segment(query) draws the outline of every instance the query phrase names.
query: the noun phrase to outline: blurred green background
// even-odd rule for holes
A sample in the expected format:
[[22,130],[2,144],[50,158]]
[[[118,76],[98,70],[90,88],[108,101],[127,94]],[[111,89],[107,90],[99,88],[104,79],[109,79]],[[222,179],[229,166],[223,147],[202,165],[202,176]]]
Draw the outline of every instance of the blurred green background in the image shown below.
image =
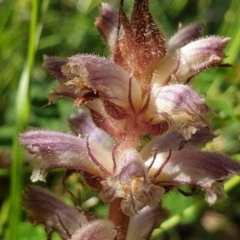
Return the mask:
[[[77,53],[89,53],[108,56],[108,51],[94,26],[94,22],[99,12],[100,0],[31,0],[0,0],[0,239],[15,240],[46,239],[46,234],[41,226],[36,227],[28,223],[26,216],[21,207],[21,192],[25,185],[30,184],[31,167],[29,163],[29,158],[18,145],[18,134],[26,129],[31,127],[69,132],[67,121],[68,115],[77,110],[70,101],[65,99],[46,107],[47,101],[47,96],[56,83],[42,68],[43,54],[67,57]],[[239,72],[240,62],[240,1],[234,0],[150,0],[150,8],[155,18],[161,25],[166,34],[166,38],[171,36],[177,29],[179,22],[185,25],[192,22],[205,24],[204,35],[219,35],[228,36],[232,39],[226,49],[226,62],[232,64],[231,68],[214,69],[200,74],[193,82],[194,87],[206,97],[208,104],[213,111],[211,115],[213,132],[218,135],[207,148],[232,156],[235,160],[240,160],[240,76]],[[163,204],[170,210],[170,219],[163,224],[163,228],[154,232],[153,239],[168,240],[233,239],[240,239],[240,182],[238,177],[230,180],[226,186],[229,196],[227,200],[212,207],[206,206],[199,197],[185,197],[175,192],[166,197]],[[65,199],[70,198],[61,187],[61,173],[57,172],[50,175],[47,183],[41,185],[49,188]],[[91,210],[100,216],[105,214],[106,210],[103,205],[96,203]],[[126,9],[131,9],[132,1],[125,0]],[[118,0],[107,1],[117,8]],[[86,199],[92,196],[89,190],[84,196]]]

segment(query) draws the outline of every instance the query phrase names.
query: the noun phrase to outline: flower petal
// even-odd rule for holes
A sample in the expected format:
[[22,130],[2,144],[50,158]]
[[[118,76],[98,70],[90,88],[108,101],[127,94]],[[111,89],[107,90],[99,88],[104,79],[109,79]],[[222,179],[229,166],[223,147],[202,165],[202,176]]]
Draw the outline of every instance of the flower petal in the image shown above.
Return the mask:
[[154,138],[141,150],[141,154],[142,158],[146,160],[147,159],[152,155],[153,155],[154,151],[162,152],[166,152],[170,150],[172,151],[176,151],[184,149],[199,149],[205,145],[206,143],[214,138],[214,137],[215,136],[210,133],[208,128],[202,128],[196,131],[196,133],[192,134],[190,139],[186,140],[183,135],[175,131],[169,132],[165,134],[158,136]]
[[173,52],[169,52],[162,60],[158,62],[155,66],[154,72],[152,78],[152,82],[161,86],[167,85],[171,80],[173,83],[172,74],[172,73],[176,72],[177,68],[178,70],[179,60],[178,53],[175,51],[171,51]]
[[[104,99],[122,108],[128,108],[131,100],[133,106],[141,104],[140,98],[141,96],[141,89],[137,82],[133,79],[122,69],[111,61],[104,58],[88,55],[76,55],[68,58],[67,63],[62,65],[63,60],[53,57],[45,57],[44,67],[55,77],[60,77],[60,85],[50,97],[50,100],[54,100],[61,96],[65,96],[75,98],[77,103],[83,103],[93,99],[100,98]],[[130,90],[134,88],[134,92]],[[128,99],[130,95],[131,99]]]
[[[131,218],[130,221],[128,229],[127,238],[126,240],[135,240],[146,239],[150,239],[150,235],[152,231],[155,227],[160,225],[160,221],[163,220],[166,215],[166,214],[159,206],[155,207],[150,207],[146,206],[148,207],[143,208],[140,212]],[[140,229],[139,225],[140,226],[142,227]]]
[[177,79],[182,82],[187,80],[196,74],[200,72],[209,68],[215,67],[221,64],[225,56],[223,50],[230,38],[226,38],[211,36],[213,37],[202,38],[189,43],[180,49],[180,64],[178,70],[174,73],[172,77]]
[[[68,82],[66,83],[68,87],[74,86],[75,92],[79,92],[80,96],[82,95],[82,91],[84,90],[93,94],[92,98],[96,98],[100,97],[109,101],[124,109],[129,107],[129,94],[131,95],[131,99],[134,103],[138,103],[139,100],[140,102],[141,92],[140,88],[137,82],[131,79],[131,77],[122,69],[109,60],[99,57],[88,55],[76,55],[68,59],[68,63],[62,67],[62,71],[64,75],[68,78]],[[134,91],[130,93],[130,85]]]
[[159,87],[156,83],[152,89],[150,102],[148,111],[147,113],[148,117],[152,123],[156,123],[166,119],[175,129],[183,134],[186,139],[190,138],[191,134],[195,132],[199,128],[207,125],[206,121],[203,116],[208,109],[205,103],[204,98],[200,97],[192,88],[186,85],[177,84],[175,85],[168,85],[163,87]]
[[104,148],[109,149],[112,145],[112,140],[109,135],[105,133],[102,129],[97,127],[93,121],[91,116],[89,110],[85,109],[79,109],[78,113],[76,114],[72,114],[69,118],[69,123],[72,130],[76,135],[80,134],[82,138],[86,138],[89,137],[89,139],[97,143],[103,147]]
[[49,95],[49,102],[54,102],[59,98],[63,96],[67,97],[76,98],[79,96],[76,93],[75,95],[75,91],[73,87],[66,87],[65,82],[66,84],[67,80],[66,76],[62,73],[61,69],[66,63],[67,65],[67,59],[56,57],[50,57],[45,55],[44,58],[43,68],[55,78],[59,81],[59,86],[58,88],[54,90],[54,92]]
[[118,16],[118,14],[109,4],[105,3],[101,3],[101,11],[100,16],[96,19],[95,24],[95,25],[98,29],[106,43],[107,43],[112,51],[116,43],[117,37]]
[[148,205],[152,206],[156,206],[159,202],[164,193],[164,188],[151,184],[147,178],[145,169],[141,160],[141,158],[136,149],[127,149],[122,152],[121,157],[117,159],[118,161],[116,173],[114,177],[107,178],[102,181],[102,190],[100,194],[101,199],[106,202],[109,202],[117,198],[122,198],[121,207],[122,211],[128,216],[132,216],[144,207]]
[[44,55],[44,57],[43,68],[53,76],[61,82],[59,83],[64,83],[66,80],[66,78],[61,71],[61,67],[67,64],[67,59],[62,58],[58,57],[50,57],[46,55]]
[[112,137],[116,140],[121,138],[123,133],[125,129],[125,125],[126,125],[125,121],[120,119],[117,119],[116,112],[114,115],[115,118],[111,117],[111,113],[109,116],[109,111],[110,109],[105,107],[104,103],[99,99],[96,99],[92,101],[87,103],[86,106],[90,109],[92,118],[96,126],[102,129],[106,132]]
[[[112,167],[111,154],[106,150],[102,148],[98,145],[94,143],[89,143],[84,139],[66,134],[62,133],[47,131],[29,131],[24,133],[20,135],[20,143],[31,153],[40,155],[41,158],[38,158],[35,163],[35,168],[31,178],[33,181],[44,180],[47,174],[51,169],[56,168],[62,168],[69,169],[77,171],[85,171],[95,176],[99,177],[103,177],[107,173],[111,171]],[[92,156],[95,156],[99,159],[97,160]]]
[[170,50],[176,49],[182,47],[188,43],[194,40],[199,38],[201,36],[202,28],[203,30],[203,25],[201,24],[192,24],[185,27],[180,27],[176,34],[173,35],[169,40],[168,45]]
[[23,196],[23,205],[30,217],[30,220],[34,222],[34,223],[43,224],[48,228],[60,234],[63,239],[68,239],[77,229],[81,227],[83,219],[87,218],[82,214],[84,213],[80,214],[78,210],[66,204],[56,196],[50,192],[39,187],[34,186],[30,186],[25,189]]
[[117,235],[117,231],[116,228],[113,223],[107,220],[100,219],[92,221],[79,229],[78,229],[70,239],[71,240],[114,240]]
[[201,188],[206,192],[206,197],[208,201],[212,204],[222,192],[216,186],[215,183],[226,179],[235,174],[240,174],[240,165],[235,161],[229,158],[217,153],[209,152],[205,152],[186,150],[180,151],[172,151],[169,153],[161,153],[156,155],[154,159],[149,159],[145,164],[149,171],[148,175],[151,180],[157,184],[161,186],[175,186],[179,185],[186,184],[193,186],[197,186]]

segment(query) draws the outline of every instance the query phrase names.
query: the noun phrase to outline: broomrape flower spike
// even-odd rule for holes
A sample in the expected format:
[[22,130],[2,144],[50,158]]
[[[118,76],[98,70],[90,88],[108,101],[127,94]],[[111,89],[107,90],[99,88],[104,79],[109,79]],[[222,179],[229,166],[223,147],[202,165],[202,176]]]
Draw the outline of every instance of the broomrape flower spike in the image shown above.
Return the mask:
[[[209,121],[206,116],[209,110],[204,97],[198,94],[189,84],[195,75],[207,69],[224,65],[223,61],[225,57],[223,50],[230,38],[213,36],[201,37],[202,25],[194,24],[179,28],[178,32],[167,41],[163,33],[155,23],[149,11],[147,0],[135,0],[130,20],[124,10],[124,1],[121,0],[118,12],[105,3],[101,4],[101,13],[94,23],[111,51],[111,56],[107,58],[84,54],[78,54],[66,59],[44,56],[43,68],[59,81],[59,86],[49,95],[49,101],[54,102],[61,97],[72,98],[79,111],[76,115],[72,115],[68,121],[74,135],[44,130],[30,130],[20,135],[20,142],[28,151],[39,156],[34,162],[32,181],[44,180],[51,169],[61,168],[81,174],[88,184],[99,191],[99,196],[104,202],[109,203],[109,213],[108,220],[95,220],[87,224],[77,227],[76,232],[68,234],[70,239],[149,239],[156,222],[161,220],[157,207],[166,193],[175,187],[183,185],[202,189],[205,193],[206,201],[211,204],[224,197],[223,180],[240,173],[240,165],[232,159],[217,153],[203,151],[199,149],[214,137],[209,131]],[[35,209],[29,202],[31,197],[27,201],[26,207],[33,217]],[[147,226],[142,231],[138,231],[137,224]],[[146,213],[153,217],[146,218]],[[64,238],[61,228],[60,234]],[[98,237],[97,232],[101,232]]]

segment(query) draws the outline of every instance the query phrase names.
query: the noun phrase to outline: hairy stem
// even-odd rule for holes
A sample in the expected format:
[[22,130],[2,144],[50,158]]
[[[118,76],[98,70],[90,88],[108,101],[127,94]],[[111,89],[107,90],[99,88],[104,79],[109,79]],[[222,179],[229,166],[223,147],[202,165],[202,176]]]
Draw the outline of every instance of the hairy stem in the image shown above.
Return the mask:
[[121,210],[120,206],[121,202],[121,199],[119,198],[117,199],[116,199],[109,204],[109,214],[108,218],[114,223],[117,229],[118,233],[116,240],[126,240],[126,238],[128,227],[129,221],[129,217],[124,214]]

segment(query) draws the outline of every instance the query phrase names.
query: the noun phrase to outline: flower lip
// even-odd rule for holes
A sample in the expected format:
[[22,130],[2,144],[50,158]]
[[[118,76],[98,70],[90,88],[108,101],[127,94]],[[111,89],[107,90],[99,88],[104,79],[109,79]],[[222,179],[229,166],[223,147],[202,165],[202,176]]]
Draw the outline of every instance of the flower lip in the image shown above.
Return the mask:
[[236,174],[240,174],[240,164],[233,160],[220,154],[212,152],[208,152],[188,150],[182,150],[180,151],[171,151],[171,155],[169,157],[169,153],[160,153],[155,155],[154,159],[150,159],[144,163],[148,170],[148,175],[152,182],[160,186],[177,186],[187,184],[191,186],[195,186],[199,187],[206,192],[206,199],[211,205],[220,197],[224,196],[223,188],[221,182]]
[[117,235],[117,231],[116,228],[112,222],[108,220],[98,219],[96,220],[94,220],[83,226],[74,233],[70,240],[78,240],[82,239],[87,240],[114,240]]
[[81,136],[81,138],[89,138],[89,140],[97,143],[103,147],[103,148],[110,149],[112,145],[112,140],[109,135],[105,133],[102,129],[96,126],[92,119],[90,112],[86,109],[80,109],[77,114],[74,114],[70,115],[69,119],[68,119],[70,127],[75,134]]
[[103,38],[110,48],[112,51],[116,43],[117,37],[117,32],[118,18],[118,14],[111,6],[106,3],[101,3],[101,12],[95,22],[95,25],[99,31]]
[[[44,180],[47,174],[51,169],[58,168],[63,168],[71,170],[80,171],[84,171],[95,176],[101,178],[108,174],[109,176],[113,168],[113,165],[111,157],[111,153],[99,145],[89,140],[67,134],[57,132],[49,131],[33,130],[24,133],[20,135],[20,142],[30,153],[37,154],[41,157],[36,159],[35,164],[35,168],[31,177],[33,181]],[[97,155],[97,159],[95,158]]]
[[[141,89],[137,81],[131,78],[131,76],[120,67],[115,64],[111,61],[107,59],[90,55],[79,54],[68,58],[67,63],[62,65],[63,60],[60,60],[56,58],[48,57],[45,58],[45,65],[49,72],[56,77],[60,77],[60,85],[50,96],[50,100],[54,100],[60,96],[65,96],[74,98],[76,103],[84,103],[98,98],[102,100],[110,102],[120,108],[127,109],[131,107],[138,109],[141,102]],[[51,69],[51,65],[56,68]],[[130,90],[134,88],[134,92]],[[59,60],[61,64],[58,64]]]
[[25,190],[23,194],[23,206],[27,212],[29,216],[34,223],[39,223],[43,224],[48,228],[57,232],[58,232],[63,239],[68,239],[77,229],[81,227],[82,222],[83,218],[86,218],[83,213],[80,215],[78,210],[66,204],[56,196],[52,193],[46,190],[39,187],[33,186],[28,186]]
[[152,88],[151,97],[148,110],[145,117],[154,124],[163,121],[167,121],[172,128],[182,133],[186,139],[190,138],[192,133],[196,132],[197,129],[207,125],[209,125],[204,116],[208,109],[205,102],[205,99],[199,95],[190,87],[186,85],[181,84],[169,85],[162,87],[156,84]]
[[172,76],[173,79],[176,79],[181,82],[185,82],[195,75],[207,69],[222,65],[222,61],[224,60],[225,56],[223,50],[226,45],[231,38],[223,37],[209,36],[211,37],[201,38],[191,42],[179,49],[180,56],[179,62],[179,66],[176,72]]
[[169,40],[168,44],[169,48],[171,51],[178,48],[182,47],[188,43],[200,37],[203,29],[203,24],[191,24],[185,27],[180,27],[176,34],[173,35]]
[[192,134],[190,139],[186,140],[182,134],[176,131],[173,131],[157,136],[144,146],[140,153],[144,161],[148,159],[153,153],[156,149],[158,153],[161,152],[167,152],[170,148],[173,152],[174,151],[185,149],[190,150],[195,150],[199,149],[205,145],[208,142],[214,138],[214,135],[210,133],[209,129],[207,127],[203,127],[196,131],[196,133]]
[[[240,173],[240,165],[235,161],[218,153],[188,150],[183,150],[181,151],[172,151],[170,158],[168,162],[165,167],[159,175],[158,180],[162,178],[164,182],[168,182],[164,180],[164,175],[166,174],[173,177],[177,179],[179,173],[180,179],[182,173],[189,175],[191,179],[192,176],[192,183],[199,181],[213,181],[217,180],[218,181],[223,180],[228,177],[235,173]],[[161,163],[169,153],[159,153],[156,157],[152,166],[153,168],[157,169],[156,165],[161,166]],[[186,178],[186,182],[190,179]],[[184,182],[184,178],[180,181]],[[174,165],[177,168],[174,170]],[[147,165],[151,162],[148,162]],[[172,169],[169,168],[173,167]]]
[[61,82],[65,80],[65,76],[63,74],[60,70],[63,65],[67,64],[67,59],[56,57],[50,57],[46,55],[44,55],[44,57],[43,68],[57,79]]

